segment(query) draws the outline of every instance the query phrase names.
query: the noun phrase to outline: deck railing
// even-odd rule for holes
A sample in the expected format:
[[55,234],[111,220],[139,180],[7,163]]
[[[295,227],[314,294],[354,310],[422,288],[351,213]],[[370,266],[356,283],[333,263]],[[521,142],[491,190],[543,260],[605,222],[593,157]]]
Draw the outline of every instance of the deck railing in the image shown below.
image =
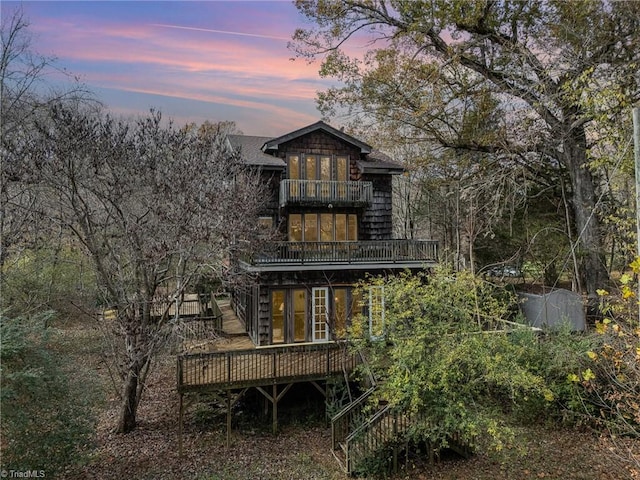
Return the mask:
[[362,468],[362,463],[366,460],[380,455],[382,450],[390,448],[395,442],[406,442],[408,431],[411,425],[411,418],[407,414],[393,409],[389,404],[379,411],[351,433],[346,439],[344,445],[346,468],[347,473],[351,474]]
[[247,262],[256,265],[285,264],[301,265],[325,263],[344,263],[348,264],[367,263],[433,263],[437,261],[437,242],[428,240],[385,240],[381,241],[325,242],[274,242],[269,244],[259,253]]
[[281,346],[233,351],[177,355],[177,377],[178,391],[198,390],[204,388],[223,389],[265,385],[276,383],[322,379],[345,371],[350,372],[355,368],[358,362],[356,356],[348,352],[343,342],[330,342],[324,343]]
[[376,390],[375,386],[367,390],[359,397],[348,405],[331,419],[332,435],[332,446],[335,451],[344,442],[349,435],[351,431],[363,422],[364,409],[367,401],[371,395]]
[[179,305],[180,318],[175,327],[175,334],[178,341],[178,349],[183,350],[192,345],[194,341],[201,341],[216,338],[222,330],[223,322],[223,314],[212,293],[209,295],[199,295],[196,299],[192,299],[184,301]]
[[281,181],[280,188],[280,205],[298,205],[331,204],[335,206],[364,206],[369,205],[372,201],[373,189],[372,182],[360,181],[339,181],[317,180],[304,180],[286,179]]

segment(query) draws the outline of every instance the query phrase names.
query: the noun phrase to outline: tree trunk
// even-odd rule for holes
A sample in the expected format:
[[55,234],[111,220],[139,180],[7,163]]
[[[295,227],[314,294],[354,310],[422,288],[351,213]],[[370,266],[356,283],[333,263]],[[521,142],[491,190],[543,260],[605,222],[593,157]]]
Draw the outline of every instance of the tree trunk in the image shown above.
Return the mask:
[[132,431],[136,428],[137,410],[142,393],[151,353],[149,349],[148,333],[146,329],[145,319],[143,311],[138,308],[133,308],[133,317],[128,319],[125,336],[126,354],[128,368],[125,373],[119,419],[114,431],[116,433],[127,433]]
[[565,162],[569,172],[573,193],[572,197],[577,241],[579,255],[582,260],[580,266],[582,282],[588,296],[592,299],[596,297],[596,290],[605,287],[608,282],[608,274],[606,269],[599,222],[596,212],[596,195],[594,181],[587,164],[586,149],[586,138],[584,129],[581,129],[566,137],[563,143]]
[[124,382],[121,407],[118,423],[114,431],[116,433],[128,433],[134,430],[136,426],[136,418],[138,402],[138,383],[141,366],[140,362],[134,361],[130,367]]

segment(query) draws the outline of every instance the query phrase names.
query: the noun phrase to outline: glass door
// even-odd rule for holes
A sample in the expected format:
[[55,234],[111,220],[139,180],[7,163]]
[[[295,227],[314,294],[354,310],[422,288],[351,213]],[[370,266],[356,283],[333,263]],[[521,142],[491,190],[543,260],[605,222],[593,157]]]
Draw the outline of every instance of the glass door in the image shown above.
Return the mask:
[[306,341],[306,328],[305,330],[307,314],[306,313],[307,310],[306,289],[294,289],[292,293],[293,295],[293,342],[302,342]]
[[325,342],[329,340],[328,309],[328,287],[312,288],[312,331],[313,333],[312,342]]
[[294,156],[289,156],[289,160],[288,164],[289,168],[289,178],[291,181],[289,185],[289,194],[291,199],[300,199],[300,186],[299,181],[301,177],[300,172],[300,158],[296,155],[292,155]]
[[337,186],[337,197],[341,200],[347,200],[347,190],[346,183],[349,179],[348,170],[348,166],[349,166],[347,157],[337,157],[336,162],[336,172],[335,179],[338,181]]
[[332,161],[331,157],[326,157],[322,156],[324,157],[320,157],[319,169],[320,191],[320,195],[323,201],[331,201],[332,197],[331,194],[332,166]]
[[309,198],[316,198],[316,185],[315,181],[318,177],[317,170],[318,161],[315,155],[308,155],[305,160],[306,180],[307,180],[306,187],[306,196]]
[[275,290],[271,292],[271,315],[272,319],[271,342],[273,344],[285,342],[285,290]]

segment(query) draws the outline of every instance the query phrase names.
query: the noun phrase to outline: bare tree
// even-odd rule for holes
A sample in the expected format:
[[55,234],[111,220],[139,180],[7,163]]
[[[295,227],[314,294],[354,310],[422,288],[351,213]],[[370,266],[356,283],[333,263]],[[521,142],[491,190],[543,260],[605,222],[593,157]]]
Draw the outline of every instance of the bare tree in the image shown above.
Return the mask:
[[[95,102],[88,90],[75,78],[57,67],[55,58],[39,55],[32,50],[28,21],[20,7],[12,11],[4,9],[0,33],[1,48],[0,57],[0,221],[0,267],[4,264],[13,247],[24,246],[27,238],[31,244],[40,237],[40,221],[35,216],[39,199],[33,190],[26,188],[23,183],[29,175],[29,158],[32,153],[32,134],[34,121],[52,104],[64,100],[75,100]],[[47,77],[55,73],[68,80],[63,88],[53,88]]]
[[227,149],[225,139],[229,124],[209,125],[206,131],[192,128],[175,129],[170,123],[164,127],[159,113],[154,112],[133,122],[116,119],[98,110],[60,104],[52,106],[48,118],[37,123],[40,137],[32,166],[39,179],[33,183],[48,200],[45,214],[74,234],[92,257],[104,302],[117,310],[116,328],[123,347],[121,354],[122,403],[115,431],[125,433],[135,429],[137,411],[154,356],[162,344],[164,328],[170,320],[167,311],[157,311],[157,300],[178,299],[189,283],[200,275],[220,275],[232,248],[237,255],[238,239],[251,238],[258,223],[253,220],[260,195],[255,180],[243,167],[236,154]]

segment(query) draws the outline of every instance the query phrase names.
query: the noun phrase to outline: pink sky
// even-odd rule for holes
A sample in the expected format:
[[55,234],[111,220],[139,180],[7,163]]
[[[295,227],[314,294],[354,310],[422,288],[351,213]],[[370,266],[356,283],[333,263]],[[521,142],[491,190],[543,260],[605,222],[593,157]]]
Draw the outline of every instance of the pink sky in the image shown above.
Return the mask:
[[[22,2],[34,39],[32,48],[42,54],[55,55],[59,66],[80,77],[112,112],[126,115],[144,113],[151,108],[158,109],[177,123],[231,120],[246,134],[277,136],[318,120],[320,116],[315,107],[316,92],[325,89],[330,83],[317,75],[318,64],[309,65],[303,60],[291,60],[293,53],[287,49],[287,43],[296,27],[305,27],[304,19],[290,2],[280,1],[246,2],[242,1],[174,2],[144,1],[86,2]],[[1,5],[3,18],[20,3],[3,0]]]

